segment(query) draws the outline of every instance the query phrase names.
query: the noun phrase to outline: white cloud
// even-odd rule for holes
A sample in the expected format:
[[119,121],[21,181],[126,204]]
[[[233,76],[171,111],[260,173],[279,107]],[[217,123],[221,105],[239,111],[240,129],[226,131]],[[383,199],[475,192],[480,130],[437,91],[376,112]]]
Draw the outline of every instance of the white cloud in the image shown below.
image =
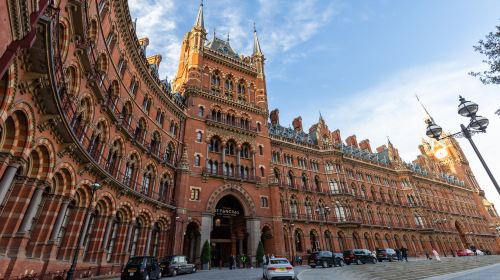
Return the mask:
[[315,35],[323,27],[330,22],[336,11],[335,3],[331,2],[326,5],[316,0],[299,1],[259,0],[260,5],[258,10],[259,20],[258,24],[263,27],[259,31],[263,48],[265,53],[270,56],[280,52],[285,52],[306,41]]
[[133,18],[137,18],[137,29],[138,38],[144,37],[148,37],[150,42],[147,51],[147,56],[159,53],[162,55],[162,62],[160,66],[160,78],[164,78],[164,75],[169,75],[170,80],[176,70],[180,52],[181,43],[181,39],[176,36],[174,32],[177,26],[176,8],[174,0],[149,1],[137,0],[129,0],[129,5],[131,12]]
[[[369,137],[373,149],[386,143],[386,136],[390,137],[391,141],[399,150],[401,156],[407,161],[415,159],[419,152],[417,148],[421,138],[425,136],[425,126],[423,122],[423,115],[415,97],[417,93],[437,123],[442,126],[445,131],[456,132],[460,130],[460,123],[466,123],[467,119],[457,114],[458,98],[459,94],[479,104],[479,114],[491,119],[487,134],[477,135],[473,138],[493,173],[500,179],[500,150],[497,145],[500,137],[500,117],[493,112],[500,107],[499,86],[485,86],[476,79],[466,74],[471,70],[480,68],[483,66],[462,61],[455,61],[424,66],[408,70],[394,76],[374,87],[363,91],[343,101],[330,100],[330,104],[336,104],[336,106],[323,114],[330,123],[330,129],[340,128],[343,139],[352,134],[356,134],[359,141]],[[485,191],[488,198],[500,208],[500,196],[496,191],[470,145],[466,139],[458,139],[481,186]],[[314,116],[309,119],[318,118]]]

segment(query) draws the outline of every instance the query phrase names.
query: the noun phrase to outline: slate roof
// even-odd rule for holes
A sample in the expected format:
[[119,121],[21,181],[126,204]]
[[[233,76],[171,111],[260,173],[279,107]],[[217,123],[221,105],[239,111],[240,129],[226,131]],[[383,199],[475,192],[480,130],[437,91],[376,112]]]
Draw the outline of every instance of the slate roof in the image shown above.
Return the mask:
[[238,60],[241,60],[237,53],[232,49],[228,41],[226,41],[216,37],[215,37],[205,46],[208,48],[214,51],[218,52],[222,54]]

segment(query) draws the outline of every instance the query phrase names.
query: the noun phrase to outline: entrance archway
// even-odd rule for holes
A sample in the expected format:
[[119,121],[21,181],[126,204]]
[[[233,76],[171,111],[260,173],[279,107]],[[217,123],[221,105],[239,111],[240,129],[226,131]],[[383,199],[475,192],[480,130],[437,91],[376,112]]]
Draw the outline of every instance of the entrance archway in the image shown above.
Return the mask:
[[198,252],[200,251],[199,245],[200,247],[200,229],[198,224],[194,222],[192,222],[187,225],[184,241],[183,248],[183,254],[188,257],[189,261],[192,262],[197,263],[198,261],[199,256]]
[[261,241],[263,245],[265,254],[266,253],[273,254],[275,250],[274,246],[273,245],[273,235],[271,230],[269,226],[265,226],[262,228],[261,235]]
[[457,219],[455,222],[455,227],[457,230],[459,234],[460,239],[462,243],[463,248],[467,248],[469,247],[469,243],[468,243],[465,235],[465,231],[463,226]]
[[247,247],[247,241],[248,235],[246,227],[246,220],[243,206],[235,196],[231,195],[223,196],[216,205],[213,219],[212,230],[210,237],[212,248],[212,267],[230,266],[229,265],[230,256],[249,255]]

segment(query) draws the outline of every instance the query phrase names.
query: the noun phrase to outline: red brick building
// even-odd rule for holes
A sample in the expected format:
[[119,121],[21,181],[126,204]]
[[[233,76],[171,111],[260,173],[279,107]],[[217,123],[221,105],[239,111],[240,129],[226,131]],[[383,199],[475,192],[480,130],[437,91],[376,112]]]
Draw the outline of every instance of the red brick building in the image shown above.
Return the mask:
[[[266,252],[293,257],[317,249],[340,251],[346,248],[407,247],[414,256],[434,248],[443,254],[470,246],[497,251],[498,245],[494,228],[499,223],[495,209],[485,198],[457,142],[453,140],[422,142],[420,157],[411,163],[405,163],[391,143],[372,150],[368,140],[358,141],[354,135],[342,140],[339,130],[331,131],[322,118],[305,133],[299,116],[293,122],[293,128],[285,128],[279,124],[279,110],[268,110],[264,58],[255,29],[253,54],[246,56],[237,54],[226,39],[207,38],[201,6],[192,29],[184,38],[177,75],[172,83],[157,76],[162,56],[147,54],[148,38],[137,38],[126,1],[41,0],[37,1],[0,1],[1,32],[0,55],[0,278],[8,278],[30,273],[57,273],[69,268],[72,256],[75,252],[80,228],[84,233],[79,254],[78,273],[105,274],[118,272],[130,256],[184,254],[198,262],[202,244],[208,240],[212,247],[214,264],[226,263],[230,254],[246,254],[254,258],[258,242],[263,241]],[[97,182],[103,186],[91,201],[91,185]],[[92,214],[83,219],[90,202]]]

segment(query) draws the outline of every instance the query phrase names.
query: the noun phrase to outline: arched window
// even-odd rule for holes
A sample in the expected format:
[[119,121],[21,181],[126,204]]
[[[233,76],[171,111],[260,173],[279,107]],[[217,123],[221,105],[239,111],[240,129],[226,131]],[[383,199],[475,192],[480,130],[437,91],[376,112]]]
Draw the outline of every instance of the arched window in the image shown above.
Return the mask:
[[169,144],[167,146],[164,157],[165,162],[169,163],[173,163],[174,153],[174,146],[172,142],[169,142]]
[[106,162],[108,172],[112,175],[115,176],[118,169],[119,161],[119,156],[121,153],[121,143],[117,140],[115,140],[111,149],[108,156],[107,163]]
[[199,117],[203,117],[204,115],[204,108],[203,106],[199,106],[198,111],[198,115]]
[[203,133],[201,131],[197,131],[196,134],[196,141],[200,143],[202,142]]
[[329,180],[328,184],[329,184],[330,193],[335,194],[340,193],[339,185],[337,181],[335,180]]
[[135,140],[141,143],[143,142],[146,128],[146,126],[144,118],[140,118],[137,124],[134,134]]
[[293,219],[297,219],[298,217],[298,208],[297,201],[295,197],[292,197],[290,200],[290,210],[291,218]]
[[238,100],[242,100],[245,101],[246,99],[246,87],[243,80],[238,83],[237,90]]
[[311,218],[312,220],[312,203],[309,198],[306,198],[305,205],[306,218],[310,220]]
[[166,174],[164,174],[160,182],[159,189],[159,200],[163,202],[168,202],[168,196],[170,177]]
[[150,164],[146,169],[145,173],[143,174],[142,187],[141,192],[145,194],[149,194],[150,192],[150,188],[153,184],[154,174],[154,170],[152,166]]
[[260,169],[260,173],[261,177],[264,177],[265,175],[265,170],[263,166],[261,166]]
[[129,249],[130,257],[131,257],[135,256],[137,247],[138,240],[141,232],[142,226],[142,221],[139,219],[138,218],[134,226],[133,227],[132,239],[131,240]]
[[112,221],[112,227],[106,252],[107,252],[106,257],[107,262],[111,262],[114,251],[114,250],[119,228],[123,218],[121,212],[117,212],[116,215]]
[[322,191],[321,188],[321,183],[319,178],[320,177],[316,175],[314,179],[314,182],[315,188],[317,192],[321,192]]
[[340,204],[336,204],[335,207],[335,213],[338,221],[346,221],[346,215],[344,206]]
[[226,144],[225,147],[225,154],[228,155],[234,156],[235,154],[236,148],[236,144],[233,140],[229,140]]
[[159,227],[158,223],[154,223],[152,233],[152,241],[151,239],[152,245],[152,256],[156,256],[158,251],[160,227]]
[[209,148],[208,146],[210,152],[220,152],[220,140],[216,137],[212,137],[209,144]]
[[293,188],[294,186],[294,175],[292,171],[291,170],[288,172],[287,181],[288,186]]
[[135,184],[135,176],[137,168],[137,157],[134,153],[130,158],[128,162],[127,161],[123,179],[124,184],[132,188],[134,188]]
[[201,164],[201,157],[198,153],[196,156],[195,154],[195,166],[200,166]]
[[231,98],[233,98],[233,81],[229,78],[228,77],[225,81],[225,88],[224,86],[225,92],[225,96]]
[[295,247],[297,252],[302,252],[303,250],[302,239],[302,235],[300,231],[298,230],[296,230],[295,233]]
[[153,134],[152,139],[150,145],[150,149],[151,153],[156,154],[158,154],[159,150],[160,142],[160,135],[158,131],[155,131]]
[[304,172],[301,177],[302,186],[304,189],[308,189],[308,181],[307,176]]
[[248,145],[249,144],[243,144],[240,151],[240,157],[245,158],[250,158],[250,154],[249,149],[250,149]]
[[214,72],[211,77],[211,86],[212,94],[217,95],[221,94],[220,93],[220,77],[218,73],[219,72]]

